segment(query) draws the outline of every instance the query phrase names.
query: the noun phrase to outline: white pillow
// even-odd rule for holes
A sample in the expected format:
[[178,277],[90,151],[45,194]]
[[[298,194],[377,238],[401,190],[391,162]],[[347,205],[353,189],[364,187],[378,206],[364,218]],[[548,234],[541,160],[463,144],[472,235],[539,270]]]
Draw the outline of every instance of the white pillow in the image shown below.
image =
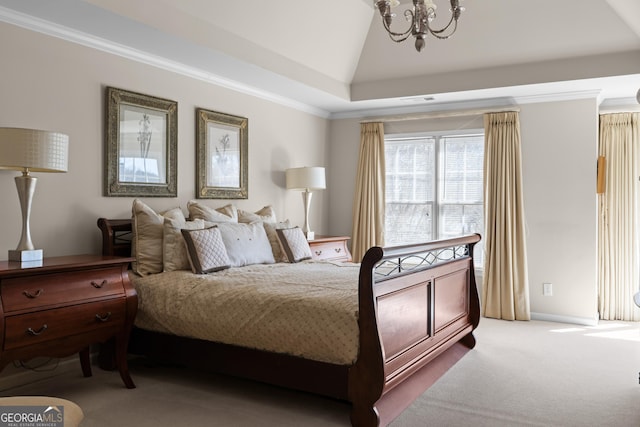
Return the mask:
[[184,238],[181,232],[182,229],[193,230],[200,230],[205,228],[205,222],[201,219],[196,219],[191,221],[169,218],[164,218],[163,233],[163,271],[187,270],[191,269],[186,248]]
[[213,223],[226,222],[238,222],[238,214],[237,209],[232,203],[216,209],[213,208],[192,200],[188,202],[187,207],[190,219],[202,219]]
[[253,213],[238,209],[238,222],[249,223],[261,221],[266,222],[273,223],[277,222],[276,218],[276,214],[271,205],[268,205],[257,211]]
[[218,271],[229,268],[230,262],[221,235],[220,231],[216,226],[205,229],[197,230],[191,230],[183,229],[181,232],[183,236],[189,263],[193,273],[200,274],[205,274]]
[[256,264],[270,264],[275,262],[272,250],[264,228],[261,223],[253,223],[249,224],[224,222],[216,225],[219,229],[230,260],[230,266],[235,267]]
[[139,199],[134,199],[132,207],[133,232],[132,247],[132,255],[137,260],[131,264],[133,271],[140,275],[145,275],[163,272],[163,226],[165,218],[175,219],[179,221],[185,221],[184,213],[178,208],[174,208],[163,213],[159,214]]
[[277,229],[277,234],[283,251],[286,255],[290,263],[293,263],[312,258],[312,254],[307,240],[302,231],[298,226],[293,228],[285,229]]
[[268,238],[271,247],[275,262],[288,262],[288,259],[286,255],[283,251],[279,241],[277,233],[277,229],[282,229],[291,228],[289,220],[284,220],[286,221],[276,223],[266,222],[262,223]]

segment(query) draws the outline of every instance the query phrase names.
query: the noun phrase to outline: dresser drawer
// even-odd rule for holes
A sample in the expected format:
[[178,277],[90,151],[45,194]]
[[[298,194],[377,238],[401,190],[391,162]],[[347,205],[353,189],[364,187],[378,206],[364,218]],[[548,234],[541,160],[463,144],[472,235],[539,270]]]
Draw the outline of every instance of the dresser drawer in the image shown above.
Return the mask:
[[345,261],[350,260],[350,255],[346,245],[346,241],[336,241],[318,242],[310,243],[310,247],[312,254],[314,260],[340,260]]
[[58,273],[6,279],[2,281],[2,302],[5,313],[21,310],[38,308],[65,303],[72,303],[76,301],[84,301],[88,299],[120,295],[124,295],[124,288],[122,282],[121,269],[117,267],[112,267],[67,273]]
[[125,297],[104,301],[71,306],[21,315],[5,317],[5,337],[4,350],[27,346],[72,335],[96,330],[100,328],[113,328],[115,332],[123,327],[126,315],[125,310],[126,306]]

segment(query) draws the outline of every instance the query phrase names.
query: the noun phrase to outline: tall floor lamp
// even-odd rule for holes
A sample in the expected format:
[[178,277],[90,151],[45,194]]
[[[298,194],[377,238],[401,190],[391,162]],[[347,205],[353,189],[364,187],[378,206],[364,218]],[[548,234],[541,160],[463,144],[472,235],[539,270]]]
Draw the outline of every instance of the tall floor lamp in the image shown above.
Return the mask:
[[66,172],[68,168],[68,147],[69,137],[61,133],[39,130],[16,128],[0,128],[0,169],[20,170],[23,175],[16,176],[15,180],[22,212],[22,234],[16,250],[9,250],[9,260],[27,263],[42,261],[43,255],[42,249],[35,249],[31,239],[29,222],[31,210],[31,204],[38,178],[33,177],[29,172]]
[[292,190],[303,190],[302,196],[304,206],[305,222],[302,230],[308,240],[312,240],[315,233],[309,229],[309,213],[312,194],[312,190],[326,189],[325,167],[301,167],[299,168],[286,169],[286,188]]

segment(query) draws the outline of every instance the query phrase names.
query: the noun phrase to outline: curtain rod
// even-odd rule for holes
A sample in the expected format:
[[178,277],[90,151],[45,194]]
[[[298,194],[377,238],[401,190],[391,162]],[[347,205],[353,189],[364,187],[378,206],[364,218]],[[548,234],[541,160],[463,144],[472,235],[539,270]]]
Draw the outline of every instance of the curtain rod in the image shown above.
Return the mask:
[[463,110],[451,111],[429,112],[408,114],[397,116],[390,116],[367,119],[360,121],[360,123],[383,122],[406,121],[411,120],[430,119],[467,116],[480,115],[487,113],[510,112],[520,112],[520,107],[508,106],[510,107],[485,108],[483,109]]

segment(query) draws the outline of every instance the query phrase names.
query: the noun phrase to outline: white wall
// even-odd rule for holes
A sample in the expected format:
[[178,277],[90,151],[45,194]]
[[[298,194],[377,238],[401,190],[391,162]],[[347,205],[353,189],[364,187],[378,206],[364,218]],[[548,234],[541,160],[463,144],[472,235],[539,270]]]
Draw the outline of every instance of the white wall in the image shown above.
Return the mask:
[[[299,192],[285,191],[284,170],[289,167],[308,166],[327,166],[328,121],[324,119],[261,99],[41,34],[0,22],[0,55],[1,61],[0,98],[0,126],[33,128],[59,131],[70,135],[70,155],[69,172],[62,174],[34,174],[38,179],[31,220],[31,231],[34,244],[48,256],[100,252],[100,237],[96,222],[99,216],[130,218],[132,197],[103,197],[103,169],[104,89],[110,86],[178,101],[178,198],[147,198],[143,200],[158,211],[180,205],[186,212],[186,202],[195,197],[195,109],[199,107],[245,117],[249,119],[249,198],[245,200],[201,200],[214,208],[232,202],[242,209],[253,211],[272,203],[280,219],[288,218],[300,226],[304,222],[302,200]],[[17,247],[22,223],[18,198],[13,178],[19,172],[0,170],[0,259],[6,259],[8,250]],[[326,192],[315,193],[310,220],[317,233],[328,233]]]
[[[521,120],[524,196],[527,227],[527,242],[531,309],[533,313],[572,317],[594,321],[597,317],[596,257],[597,215],[597,199],[595,191],[598,130],[598,108],[595,98],[571,101],[523,105],[521,109]],[[543,296],[542,287],[544,282],[553,283],[553,296]]]
[[[531,311],[541,318],[579,322],[593,322],[596,316],[596,213],[595,176],[598,116],[596,99],[521,105],[520,117],[522,136],[523,181],[527,228]],[[353,198],[359,146],[359,121],[355,119],[332,120],[330,138],[330,164],[337,173],[329,195],[330,210],[329,217],[329,232],[350,235]],[[482,118],[467,118],[419,120],[385,123],[385,133],[415,132],[422,130],[470,129],[483,127]],[[542,297],[542,282],[553,283],[553,297]]]

